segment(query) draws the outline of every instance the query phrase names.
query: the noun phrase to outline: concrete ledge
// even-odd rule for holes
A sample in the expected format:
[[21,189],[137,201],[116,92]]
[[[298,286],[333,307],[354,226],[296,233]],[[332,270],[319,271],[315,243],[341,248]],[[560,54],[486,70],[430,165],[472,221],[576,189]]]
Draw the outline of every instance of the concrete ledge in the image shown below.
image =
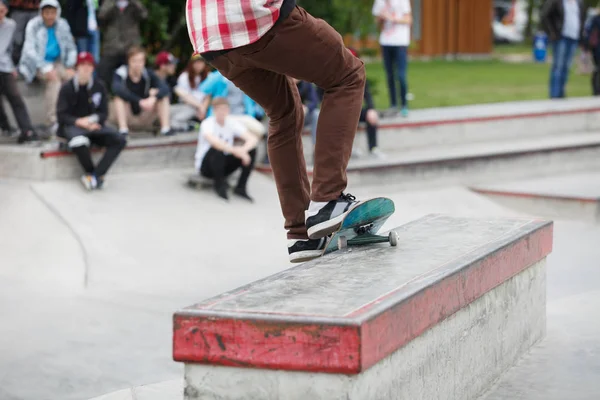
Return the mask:
[[176,312],[174,316],[173,339],[173,360],[186,363],[186,399],[307,399],[446,398],[470,399],[484,390],[529,347],[543,335],[545,324],[545,296],[544,261],[552,247],[552,223],[527,220],[478,220],[432,215],[396,229],[400,238],[398,249],[381,245],[332,255],[299,266]]
[[478,185],[471,187],[472,191],[483,195],[502,205],[540,217],[565,218],[581,220],[596,223],[600,222],[600,187],[598,183],[600,179],[600,172],[583,174],[554,176],[533,180],[523,180],[493,185]]

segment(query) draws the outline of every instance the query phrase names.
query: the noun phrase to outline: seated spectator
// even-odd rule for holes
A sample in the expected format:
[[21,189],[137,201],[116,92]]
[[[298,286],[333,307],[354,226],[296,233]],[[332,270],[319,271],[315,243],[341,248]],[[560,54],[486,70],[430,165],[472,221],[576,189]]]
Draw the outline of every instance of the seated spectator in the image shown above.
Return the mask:
[[[202,176],[214,179],[214,187],[216,192],[221,198],[228,199],[226,178],[241,167],[241,173],[237,185],[233,192],[236,195],[253,202],[253,199],[247,194],[247,182],[254,167],[256,153],[257,137],[249,132],[247,128],[230,115],[230,108],[226,98],[214,98],[213,103],[214,115],[205,119],[201,124],[195,160],[196,171]],[[242,140],[243,146],[235,145],[235,139]]]
[[318,120],[320,112],[319,103],[320,103],[315,86],[311,83],[293,78],[296,84],[303,104],[304,114],[304,126],[310,126],[313,144],[313,147],[316,143],[316,136]]
[[179,61],[172,53],[165,51],[161,51],[156,57],[155,62],[156,68],[155,72],[157,76],[165,82],[169,88],[170,92],[170,101],[172,104],[174,100],[173,91],[176,84],[176,80],[175,75],[177,66]]
[[142,42],[140,30],[140,23],[148,17],[148,12],[141,0],[103,0],[98,13],[98,20],[102,36],[102,58],[98,66],[97,74],[103,81],[109,91],[113,76],[115,70],[122,65],[127,63],[127,53],[130,48],[134,46],[141,46]]
[[56,103],[61,86],[63,82],[73,77],[74,73],[73,69],[77,56],[77,50],[67,21],[61,17],[61,7],[58,0],[42,0],[40,4],[41,14],[30,21],[27,25],[24,44],[18,70],[24,78],[26,82],[30,83],[37,77],[45,81],[45,96],[46,122],[54,134],[57,126],[56,111]]
[[127,64],[122,66],[115,71],[112,83],[112,89],[115,96],[112,103],[110,121],[118,125],[120,133],[128,135],[130,127],[135,130],[141,130],[154,131],[154,124],[158,118],[161,135],[169,136],[174,134],[170,126],[170,114],[169,87],[150,69],[145,67],[146,57],[145,51],[138,47],[133,47],[128,53]]
[[[99,189],[103,187],[106,173],[115,161],[126,144],[126,138],[110,127],[105,125],[108,114],[108,93],[102,82],[93,79],[95,59],[91,53],[84,52],[79,54],[77,61],[77,69],[75,77],[64,84],[61,88],[58,100],[57,111],[59,123],[58,136],[67,139],[69,147],[77,157],[84,171],[81,181],[88,190]],[[105,147],[106,151],[96,167],[93,163],[89,148],[91,144]]]
[[94,57],[96,63],[100,62],[100,32],[98,26],[97,16],[98,0],[66,0],[65,11],[65,19],[69,22],[73,36],[74,36],[78,52],[90,52]]
[[19,128],[21,132],[18,138],[18,143],[22,143],[39,139],[38,134],[34,131],[27,107],[24,102],[22,97],[19,92],[16,79],[17,75],[11,54],[12,42],[16,28],[16,22],[6,17],[8,10],[8,0],[0,0],[0,130],[9,134],[13,134],[13,130],[9,123],[8,118],[4,110],[2,97],[6,97],[11,107]]
[[211,117],[212,113],[211,100],[220,97],[225,97],[229,103],[230,109],[230,115],[246,126],[246,128],[260,138],[264,137],[266,133],[266,127],[258,120],[264,112],[253,100],[218,71],[214,71],[208,75],[207,79],[200,85],[200,90],[205,96],[203,108],[207,110],[206,115]]
[[14,64],[18,64],[20,59],[24,42],[26,26],[30,20],[39,15],[40,1],[42,0],[9,0],[10,18],[16,22],[16,30],[14,36],[13,42],[12,59]]
[[199,55],[195,55],[189,60],[186,70],[181,73],[177,80],[177,84],[173,90],[179,99],[179,103],[172,106],[171,119],[173,126],[180,128],[188,128],[193,119],[201,121],[205,118],[206,114],[203,101],[205,96],[203,92],[199,90],[200,84],[207,78],[209,70],[206,61]]

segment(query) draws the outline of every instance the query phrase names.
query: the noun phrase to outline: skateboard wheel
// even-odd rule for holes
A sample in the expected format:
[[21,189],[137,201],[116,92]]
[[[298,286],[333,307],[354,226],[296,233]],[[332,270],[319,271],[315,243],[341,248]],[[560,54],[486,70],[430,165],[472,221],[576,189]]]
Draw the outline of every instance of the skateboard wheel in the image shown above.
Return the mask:
[[346,248],[348,244],[347,239],[345,236],[342,236],[338,237],[338,249],[341,250]]
[[393,231],[392,230],[389,234],[389,239],[390,245],[394,247],[397,246],[397,242],[398,238],[397,234]]

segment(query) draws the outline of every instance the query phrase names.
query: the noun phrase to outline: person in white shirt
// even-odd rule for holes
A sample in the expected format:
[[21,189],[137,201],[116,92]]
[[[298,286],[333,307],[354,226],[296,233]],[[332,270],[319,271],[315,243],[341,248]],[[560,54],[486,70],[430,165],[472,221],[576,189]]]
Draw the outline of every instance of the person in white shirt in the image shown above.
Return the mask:
[[411,38],[412,14],[410,0],[375,0],[372,10],[372,14],[376,17],[381,30],[379,41],[382,49],[384,64],[387,74],[388,87],[391,107],[395,109],[398,107],[396,79],[398,79],[400,87],[400,102],[401,112],[404,117],[408,115],[407,97],[408,89],[407,79],[408,49]]
[[208,63],[199,55],[193,55],[188,63],[186,70],[179,75],[174,91],[178,97],[179,103],[172,106],[171,117],[173,125],[177,127],[188,127],[194,118],[201,122],[206,116],[207,108],[204,101],[206,96],[199,88],[201,83],[207,78],[209,71]]
[[[195,169],[201,176],[213,179],[215,190],[220,197],[227,200],[228,198],[226,178],[241,167],[241,172],[237,185],[233,192],[236,195],[253,202],[253,199],[247,194],[247,183],[254,166],[256,156],[257,136],[249,132],[245,126],[230,116],[230,108],[227,99],[219,96],[212,101],[213,115],[207,118],[201,123],[197,148],[195,156]],[[236,145],[236,139],[242,141],[243,145]]]

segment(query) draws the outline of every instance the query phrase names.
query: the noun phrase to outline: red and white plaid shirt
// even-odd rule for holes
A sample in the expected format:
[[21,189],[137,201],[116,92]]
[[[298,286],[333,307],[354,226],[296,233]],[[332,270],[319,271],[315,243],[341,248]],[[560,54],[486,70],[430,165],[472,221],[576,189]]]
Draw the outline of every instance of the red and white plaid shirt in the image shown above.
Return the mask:
[[279,17],[283,0],[187,0],[186,7],[186,18],[188,31],[193,48],[196,53],[237,48],[257,41],[268,31],[272,28]]

